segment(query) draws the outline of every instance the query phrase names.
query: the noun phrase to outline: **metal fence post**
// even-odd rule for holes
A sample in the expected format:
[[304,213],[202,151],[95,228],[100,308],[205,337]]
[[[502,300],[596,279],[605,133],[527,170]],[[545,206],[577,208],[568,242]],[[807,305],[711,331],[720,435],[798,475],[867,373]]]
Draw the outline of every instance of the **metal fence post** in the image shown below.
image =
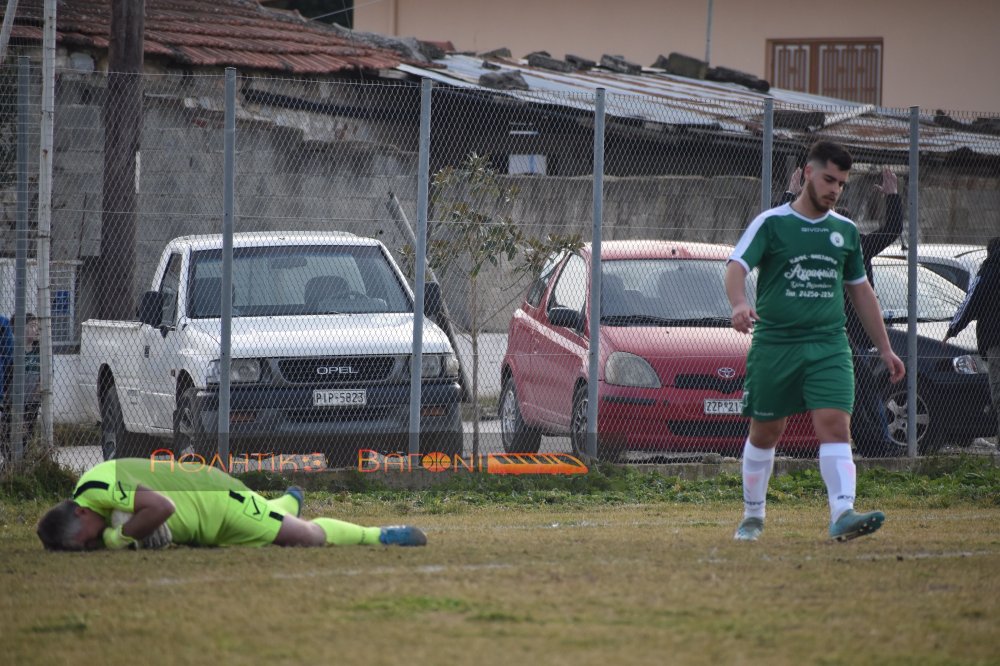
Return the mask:
[[409,455],[419,455],[422,360],[424,310],[428,208],[431,101],[432,82],[429,78],[424,78],[421,85],[419,135],[417,204],[417,228],[414,258],[415,291],[413,340],[411,356],[411,368],[409,402]]
[[52,416],[52,365],[53,361],[50,271],[52,205],[54,117],[56,38],[56,0],[44,0],[43,54],[40,132],[38,214],[36,254],[37,288],[36,311],[39,333],[39,393],[40,403],[38,419],[44,444],[48,450],[54,445],[54,436]]
[[229,472],[230,415],[231,367],[232,287],[235,169],[235,95],[236,69],[228,66],[225,70],[224,152],[223,215],[223,240],[221,294],[221,329],[218,454],[222,468]]
[[917,341],[916,337],[918,313],[917,308],[917,245],[919,210],[919,106],[911,106],[910,111],[910,131],[908,197],[909,214],[908,233],[908,268],[907,367],[907,430],[908,456],[912,458],[918,455],[916,427],[917,401]]
[[772,208],[772,189],[773,155],[774,104],[774,98],[768,97],[764,100],[763,134],[761,168],[761,212]]
[[601,239],[603,216],[603,186],[605,127],[605,104],[606,90],[598,87],[595,97],[593,181],[593,216],[591,270],[591,294],[589,332],[589,356],[586,448],[587,457],[596,458],[598,449],[598,389],[600,321],[602,282],[601,275]]

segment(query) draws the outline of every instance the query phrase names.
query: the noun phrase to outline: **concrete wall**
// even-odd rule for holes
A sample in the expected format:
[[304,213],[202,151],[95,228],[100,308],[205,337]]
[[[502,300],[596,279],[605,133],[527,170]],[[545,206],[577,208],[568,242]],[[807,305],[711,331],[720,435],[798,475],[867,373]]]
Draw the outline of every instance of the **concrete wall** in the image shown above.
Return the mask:
[[[760,212],[760,182],[757,178],[726,176],[662,176],[658,177],[604,178],[603,239],[652,238],[735,244],[747,223]],[[923,179],[920,196],[921,213],[919,229],[919,241],[983,244],[991,237],[1000,234],[1000,180],[957,176],[931,172]],[[592,180],[588,178],[543,178],[520,177],[506,179],[520,190],[511,216],[529,233],[541,239],[550,233],[580,232],[587,241],[592,239]],[[509,264],[502,270],[488,268],[479,281],[479,305],[486,318],[482,325],[486,331],[505,332],[515,302],[526,287],[529,279],[513,277]],[[875,230],[884,218],[883,198],[874,187],[882,180],[877,171],[853,174],[840,201],[851,211],[862,232]],[[442,279],[452,313],[465,323],[469,320],[466,284],[453,273]],[[908,184],[905,175],[900,179],[900,192],[907,208]]]
[[[713,0],[710,64],[739,69],[767,79],[765,68],[766,39],[787,38],[882,38],[884,44],[882,101],[885,106],[994,112],[1000,112],[1000,86],[996,85],[995,64],[1000,61],[1000,41],[994,37],[1000,22],[1000,4],[994,0],[959,0],[947,3],[930,0],[843,0],[833,5],[784,0]],[[709,2],[684,0],[626,0],[612,6],[599,0],[507,0],[388,0],[374,3],[355,3],[355,27],[360,30],[431,40],[450,40],[457,49],[481,52],[507,46],[517,58],[542,49],[561,59],[567,53],[598,60],[604,54],[619,54],[642,65],[651,65],[659,55],[675,52],[705,59]]]
[[[380,238],[394,252],[407,243],[385,207],[391,192],[396,194],[412,224],[416,222],[417,155],[414,90],[393,86],[374,86],[369,94],[359,85],[251,79],[248,84],[259,92],[321,102],[353,110],[334,113],[289,108],[247,100],[239,106],[237,136],[236,231],[338,229]],[[179,235],[220,232],[222,219],[222,78],[169,75],[149,78],[142,144],[135,294],[148,288],[157,259],[167,241]],[[103,78],[64,74],[60,78],[55,141],[52,260],[80,262],[77,320],[90,317],[104,282],[117,276],[96,276],[92,259],[100,253],[103,134],[99,105]],[[759,208],[759,180],[745,175],[607,176],[604,193],[604,238],[673,238],[732,243]],[[1000,232],[1000,178],[966,176],[959,165],[930,165],[922,170],[922,241],[980,243]],[[589,175],[510,178],[519,189],[513,212],[514,220],[539,237],[551,231],[579,232],[589,239],[592,223],[592,182]],[[704,147],[689,154],[664,149],[659,168],[690,168],[692,173],[712,173],[708,166],[753,171],[748,164],[735,165],[733,147],[723,155]],[[853,175],[844,199],[862,225],[876,225],[882,214],[873,190],[878,173],[863,172]],[[14,185],[11,179],[0,188],[0,241],[5,256],[13,255]],[[485,280],[488,304],[510,302],[520,286],[510,275]],[[455,312],[468,321],[466,306],[456,295]],[[611,152],[629,157],[638,151],[629,145]],[[466,286],[452,283],[450,293],[465,294]],[[500,315],[492,330],[503,330],[507,324]],[[633,170],[632,161],[621,159],[621,171]],[[37,171],[37,151],[33,151],[32,173]]]

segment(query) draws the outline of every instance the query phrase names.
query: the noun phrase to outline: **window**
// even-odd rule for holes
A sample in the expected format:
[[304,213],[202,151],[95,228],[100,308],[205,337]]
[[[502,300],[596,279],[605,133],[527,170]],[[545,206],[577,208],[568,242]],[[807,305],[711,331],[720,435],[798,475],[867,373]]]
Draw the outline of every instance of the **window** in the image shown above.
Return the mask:
[[586,288],[588,280],[588,266],[579,255],[574,255],[569,258],[565,267],[561,272],[555,285],[549,305],[549,309],[557,306],[566,307],[582,313],[586,299]]
[[879,38],[853,39],[772,39],[767,41],[766,58],[766,68],[771,82],[775,87],[870,104],[881,104],[883,40]]
[[[330,246],[324,245],[287,246],[234,248],[232,269],[233,317],[240,317],[375,312],[412,312],[412,303],[386,257],[378,247],[359,245]],[[222,250],[206,250],[193,253],[188,312],[193,317],[219,317],[222,268]]]
[[544,294],[546,288],[552,276],[565,254],[563,252],[559,252],[548,257],[539,275],[534,281],[528,291],[526,300],[531,306],[538,307]]
[[172,326],[175,322],[177,311],[177,302],[180,280],[182,255],[178,253],[172,253],[168,261],[160,287],[160,292],[162,296],[162,304],[161,325]]

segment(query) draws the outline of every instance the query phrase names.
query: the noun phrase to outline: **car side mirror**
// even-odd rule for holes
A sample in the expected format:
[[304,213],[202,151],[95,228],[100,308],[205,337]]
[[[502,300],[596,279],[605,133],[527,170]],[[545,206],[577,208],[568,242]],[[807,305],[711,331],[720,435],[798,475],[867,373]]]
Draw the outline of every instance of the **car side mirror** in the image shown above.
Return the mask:
[[424,315],[434,320],[440,315],[442,307],[441,304],[442,300],[440,284],[436,282],[425,282],[424,287]]
[[139,306],[137,312],[137,319],[142,323],[156,328],[160,325],[162,318],[163,298],[161,293],[157,291],[149,291],[142,294]]
[[580,311],[565,307],[557,306],[549,310],[548,315],[549,321],[553,326],[557,326],[571,328],[575,330],[581,330],[583,322],[583,318]]

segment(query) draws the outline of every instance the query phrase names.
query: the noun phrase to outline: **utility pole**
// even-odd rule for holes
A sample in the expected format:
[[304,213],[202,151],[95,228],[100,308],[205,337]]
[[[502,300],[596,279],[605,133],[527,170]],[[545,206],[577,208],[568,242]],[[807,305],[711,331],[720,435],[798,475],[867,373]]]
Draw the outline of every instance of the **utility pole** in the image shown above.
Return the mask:
[[143,115],[142,94],[144,0],[112,0],[107,87],[103,105],[104,157],[101,246],[96,275],[97,307],[98,317],[106,319],[131,319],[135,313],[134,288],[135,284],[136,238],[140,145]]
[[705,56],[704,60],[707,66],[711,64],[711,45],[712,31],[713,9],[713,0],[708,0],[707,22],[706,33],[706,39]]

